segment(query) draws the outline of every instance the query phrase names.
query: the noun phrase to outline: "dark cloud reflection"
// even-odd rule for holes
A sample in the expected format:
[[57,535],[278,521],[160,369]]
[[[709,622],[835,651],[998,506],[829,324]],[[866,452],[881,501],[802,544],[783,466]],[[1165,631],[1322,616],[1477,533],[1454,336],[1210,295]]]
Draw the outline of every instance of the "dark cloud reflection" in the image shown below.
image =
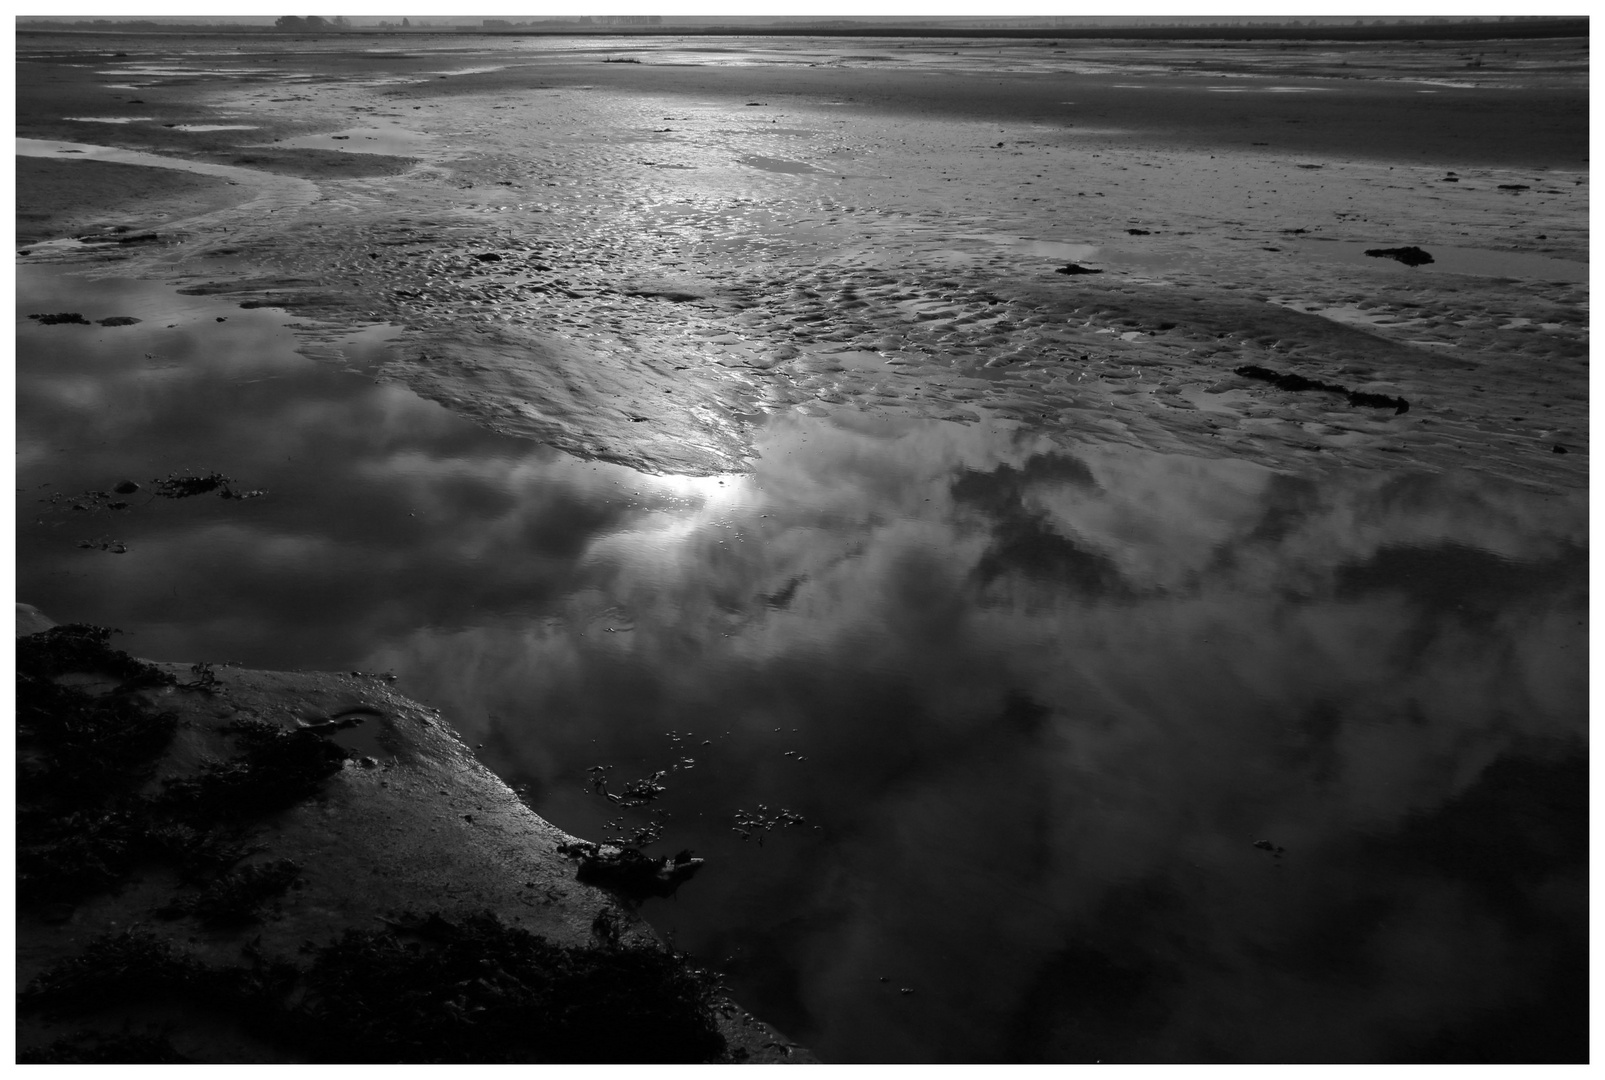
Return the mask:
[[[222,331],[200,307],[185,325],[87,332],[58,349],[71,327],[19,329],[19,595],[55,616],[122,626],[146,656],[397,671],[403,688],[444,708],[485,757],[560,826],[598,836],[613,810],[584,787],[584,769],[665,770],[666,848],[694,847],[709,866],[677,899],[647,908],[678,945],[722,963],[750,1005],[833,1061],[1314,1061],[1579,1059],[1585,1051],[1586,506],[1469,477],[1359,473],[1293,478],[1247,464],[1056,444],[1017,426],[773,417],[750,477],[647,477],[495,436],[394,388],[288,355],[288,332],[242,318]],[[198,499],[86,515],[31,501],[185,467],[218,468],[273,494],[244,504]],[[745,842],[732,832],[734,811],[762,805],[798,811],[807,822]],[[116,530],[129,555],[78,550],[79,534]],[[163,367],[162,334],[215,352]]]

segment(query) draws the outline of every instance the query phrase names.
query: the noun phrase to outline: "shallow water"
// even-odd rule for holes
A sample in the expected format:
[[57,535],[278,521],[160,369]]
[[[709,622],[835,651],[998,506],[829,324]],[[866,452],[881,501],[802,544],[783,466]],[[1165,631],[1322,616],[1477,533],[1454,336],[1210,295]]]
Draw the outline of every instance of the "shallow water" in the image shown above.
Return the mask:
[[271,145],[282,148],[337,150],[342,152],[393,155],[404,155],[417,152],[418,148],[431,142],[433,137],[402,129],[398,126],[355,128],[334,132],[276,140]]
[[1441,274],[1461,274],[1489,277],[1552,282],[1585,283],[1589,280],[1589,263],[1534,254],[1440,245],[1428,242],[1424,248],[1434,258],[1432,263],[1414,267],[1407,266],[1391,258],[1365,255],[1367,250],[1405,246],[1409,241],[1390,242],[1385,244],[1337,241],[1301,240],[1296,247],[1300,252],[1322,259],[1334,259],[1352,265],[1367,265],[1375,268],[1379,274],[1416,273],[1429,277]]
[[[55,617],[121,627],[124,647],[147,658],[396,672],[402,690],[438,706],[542,815],[580,836],[660,824],[655,852],[691,847],[709,863],[674,901],[650,901],[644,912],[681,947],[722,965],[743,1002],[829,1061],[1369,1060],[1577,1056],[1586,996],[1586,503],[1465,476],[1345,471],[1298,477],[1243,463],[1086,445],[1071,451],[1024,425],[778,413],[763,425],[751,474],[652,477],[490,432],[370,376],[386,331],[350,338],[336,363],[306,360],[280,313],[179,295],[163,284],[82,278],[26,265],[18,269],[18,597]],[[225,472],[258,499],[152,499],[149,480],[182,470]],[[586,784],[595,764],[618,785],[665,770],[656,806],[622,813]],[[134,327],[41,326],[21,316],[41,311],[141,317]],[[146,486],[120,511],[91,496],[127,478]]]

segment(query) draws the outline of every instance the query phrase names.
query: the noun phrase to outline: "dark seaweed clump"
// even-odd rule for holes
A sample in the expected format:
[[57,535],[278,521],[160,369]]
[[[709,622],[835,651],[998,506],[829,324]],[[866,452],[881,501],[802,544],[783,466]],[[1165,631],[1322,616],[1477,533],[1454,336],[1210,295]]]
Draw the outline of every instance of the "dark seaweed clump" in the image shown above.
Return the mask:
[[1293,373],[1281,373],[1255,365],[1245,365],[1234,369],[1235,374],[1269,382],[1278,388],[1289,391],[1322,391],[1345,395],[1353,407],[1392,408],[1396,415],[1409,411],[1409,402],[1402,398],[1352,390],[1337,384],[1312,379]]
[[247,964],[213,969],[143,930],[105,936],[33,981],[20,996],[19,1010],[57,1018],[86,1016],[123,1002],[163,1000],[242,1018],[255,1033],[317,1063],[345,1063],[710,1062],[726,1057],[726,1044],[715,1023],[718,980],[672,953],[644,947],[563,947],[483,913],[451,922],[436,913],[402,930],[348,931],[330,944],[314,949],[307,968],[247,953]]
[[166,1033],[156,1030],[107,1033],[80,1031],[58,1039],[47,1046],[19,1050],[18,1064],[188,1064],[191,1060],[178,1053]]
[[671,857],[652,858],[634,847],[605,847],[587,840],[558,845],[558,852],[580,860],[576,880],[606,888],[633,904],[645,898],[671,896],[702,867],[704,860],[694,856],[688,848]]
[[222,875],[208,885],[198,894],[179,898],[157,913],[170,919],[192,914],[204,926],[214,929],[234,928],[256,921],[264,904],[299,882],[301,866],[291,860],[282,859],[247,866]]
[[62,312],[53,314],[45,313],[31,314],[27,317],[37,321],[42,325],[55,325],[68,324],[91,325],[90,321],[83,317],[81,313],[71,312]]
[[570,948],[481,914],[454,925],[435,917],[430,940],[404,943],[393,931],[351,932],[319,951],[306,979],[306,998],[298,1011],[312,1033],[314,1060],[337,1062],[388,1061],[472,1063],[557,1062],[700,1062],[718,1059],[726,1050],[711,1013],[717,980],[670,953],[650,948]]
[[[195,913],[213,919],[248,918],[267,893],[248,903],[269,881],[259,869],[238,880],[210,880],[252,852],[240,836],[249,819],[280,810],[312,795],[342,764],[347,752],[312,733],[287,731],[261,721],[242,721],[229,728],[242,752],[193,776],[168,781],[157,795],[141,793],[176,732],[176,717],[147,703],[140,692],[178,686],[173,675],[110,647],[106,628],[71,623],[17,640],[17,897],[20,906],[50,914],[97,893],[114,889],[141,864],[160,863],[175,867],[184,881],[220,891]],[[117,682],[112,690],[97,694],[55,681],[65,675],[89,675]],[[202,679],[185,687],[207,690]]]
[[182,499],[217,491],[222,498],[243,500],[267,494],[262,490],[237,491],[231,486],[233,478],[216,471],[203,476],[174,473],[164,479],[158,478],[152,480],[157,495],[164,498]]
[[1435,261],[1431,254],[1416,246],[1404,246],[1406,247],[1368,249],[1363,253],[1367,256],[1389,258],[1411,267],[1430,264]]
[[255,818],[282,810],[316,794],[325,779],[339,771],[349,753],[310,729],[287,730],[265,721],[248,719],[235,722],[227,728],[244,751],[228,761],[211,764],[201,775],[168,780],[157,805],[182,820],[195,823]]
[[[18,900],[23,904],[60,901],[107,888],[124,876],[139,857],[141,826],[132,791],[145,781],[177,729],[175,717],[135,701],[134,692],[173,684],[172,676],[109,647],[109,629],[72,623],[17,640],[17,848]],[[54,680],[69,674],[85,674],[118,681],[114,691],[96,696]]]
[[18,996],[18,1012],[24,1014],[41,1014],[52,1019],[84,1017],[121,1004],[178,1001],[215,1009],[245,1008],[266,1018],[292,988],[299,973],[294,965],[283,961],[268,962],[251,953],[248,964],[211,968],[149,931],[136,929],[103,935],[90,943],[81,954],[64,960],[34,979]]
[[158,496],[175,499],[185,498],[207,493],[225,487],[232,478],[217,472],[213,472],[205,476],[200,476],[173,474],[166,478],[153,480]]

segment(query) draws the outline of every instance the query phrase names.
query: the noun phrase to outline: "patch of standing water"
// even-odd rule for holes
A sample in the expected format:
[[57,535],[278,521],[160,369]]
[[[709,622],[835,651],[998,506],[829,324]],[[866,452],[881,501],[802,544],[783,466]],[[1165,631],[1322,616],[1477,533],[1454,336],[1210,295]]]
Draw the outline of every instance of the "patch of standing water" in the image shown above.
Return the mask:
[[349,153],[363,153],[406,156],[433,142],[434,136],[397,127],[381,128],[360,128],[279,140],[270,145],[281,148],[304,149],[331,149]]
[[[1490,1030],[1541,1042],[1582,1031],[1587,999],[1586,498],[1539,495],[1477,477],[1346,471],[1294,477],[1245,463],[1057,443],[1021,424],[888,421],[852,412],[771,418],[752,474],[704,478],[651,477],[494,434],[367,375],[381,342],[351,337],[338,364],[307,361],[281,312],[240,309],[148,282],[92,281],[25,265],[17,273],[17,596],[54,617],[120,627],[136,656],[398,673],[400,689],[440,707],[483,757],[559,827],[598,838],[622,812],[590,791],[585,770],[601,763],[625,780],[663,772],[658,802],[622,815],[632,831],[666,811],[652,854],[692,848],[709,863],[675,900],[643,909],[678,945],[720,966],[742,1002],[829,1061],[1430,1060],[1476,1052]],[[179,471],[224,472],[257,499],[154,499],[148,481]],[[40,325],[22,316],[41,311],[142,317],[134,326]],[[145,485],[120,510],[93,496],[126,478]]]
[[1420,244],[1434,259],[1432,263],[1410,268],[1390,258],[1365,255],[1366,250],[1401,246],[1404,242],[1366,243],[1299,238],[1296,249],[1305,254],[1325,259],[1333,259],[1351,265],[1368,265],[1383,273],[1455,274],[1569,283],[1587,282],[1589,278],[1589,263],[1533,254],[1439,245],[1428,242]]
[[758,156],[748,156],[740,159],[741,163],[757,169],[771,172],[797,174],[809,174],[820,173],[824,171],[806,163],[787,159],[780,159]]

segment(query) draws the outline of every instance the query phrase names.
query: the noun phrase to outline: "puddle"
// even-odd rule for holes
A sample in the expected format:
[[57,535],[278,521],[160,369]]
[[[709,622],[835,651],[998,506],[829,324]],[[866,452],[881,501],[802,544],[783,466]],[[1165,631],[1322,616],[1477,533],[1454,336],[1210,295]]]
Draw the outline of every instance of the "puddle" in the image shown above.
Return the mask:
[[148,116],[136,116],[132,117],[66,117],[62,119],[74,122],[120,124],[150,121],[155,118]]
[[343,152],[405,156],[413,154],[434,142],[433,136],[396,127],[381,128],[358,128],[322,134],[283,139],[270,144],[278,148],[336,150]]
[[[1538,255],[1439,245],[1427,242],[1387,240],[1372,243],[1315,240],[1300,237],[1296,249],[1305,253],[1354,265],[1366,265],[1385,273],[1457,274],[1569,283],[1583,283],[1589,280],[1589,263]],[[1393,259],[1364,255],[1367,249],[1397,247],[1415,243],[1433,256],[1434,263],[1409,268]]]
[[758,169],[770,172],[796,174],[819,174],[825,171],[802,162],[759,156],[748,156],[740,159],[741,163]]
[[239,124],[178,124],[173,126],[173,130],[188,132],[205,132],[231,130],[257,130],[261,125]]
[[[254,194],[231,212],[267,214],[310,204],[318,195],[314,183],[296,177],[274,174],[238,167],[168,157],[139,151],[63,141],[16,138],[14,142],[18,156],[43,156],[72,155],[63,160],[95,160],[148,167],[173,169],[221,178],[244,186]],[[75,237],[32,244],[29,251],[40,252],[83,247]]]
[[[444,710],[481,755],[559,827],[597,838],[620,812],[585,789],[585,770],[599,762],[640,777],[663,769],[664,852],[692,847],[708,866],[673,902],[650,901],[643,912],[681,948],[719,964],[738,999],[827,1060],[1390,1060],[1449,1052],[1538,1015],[1571,1017],[1586,999],[1587,777],[1587,497],[1542,496],[1481,477],[1352,471],[1293,477],[1247,463],[1058,443],[1020,424],[893,420],[841,411],[771,417],[750,475],[648,476],[492,433],[368,375],[385,330],[345,341],[343,362],[309,362],[280,313],[180,295],[155,282],[76,279],[57,268],[22,266],[17,274],[17,596],[55,617],[120,627],[137,656],[282,668],[394,671],[400,689]],[[222,471],[260,499],[132,499],[128,509],[75,511],[49,498],[185,471]],[[39,326],[22,314],[62,310],[143,318],[129,327]],[[126,554],[77,545],[115,538]]]

